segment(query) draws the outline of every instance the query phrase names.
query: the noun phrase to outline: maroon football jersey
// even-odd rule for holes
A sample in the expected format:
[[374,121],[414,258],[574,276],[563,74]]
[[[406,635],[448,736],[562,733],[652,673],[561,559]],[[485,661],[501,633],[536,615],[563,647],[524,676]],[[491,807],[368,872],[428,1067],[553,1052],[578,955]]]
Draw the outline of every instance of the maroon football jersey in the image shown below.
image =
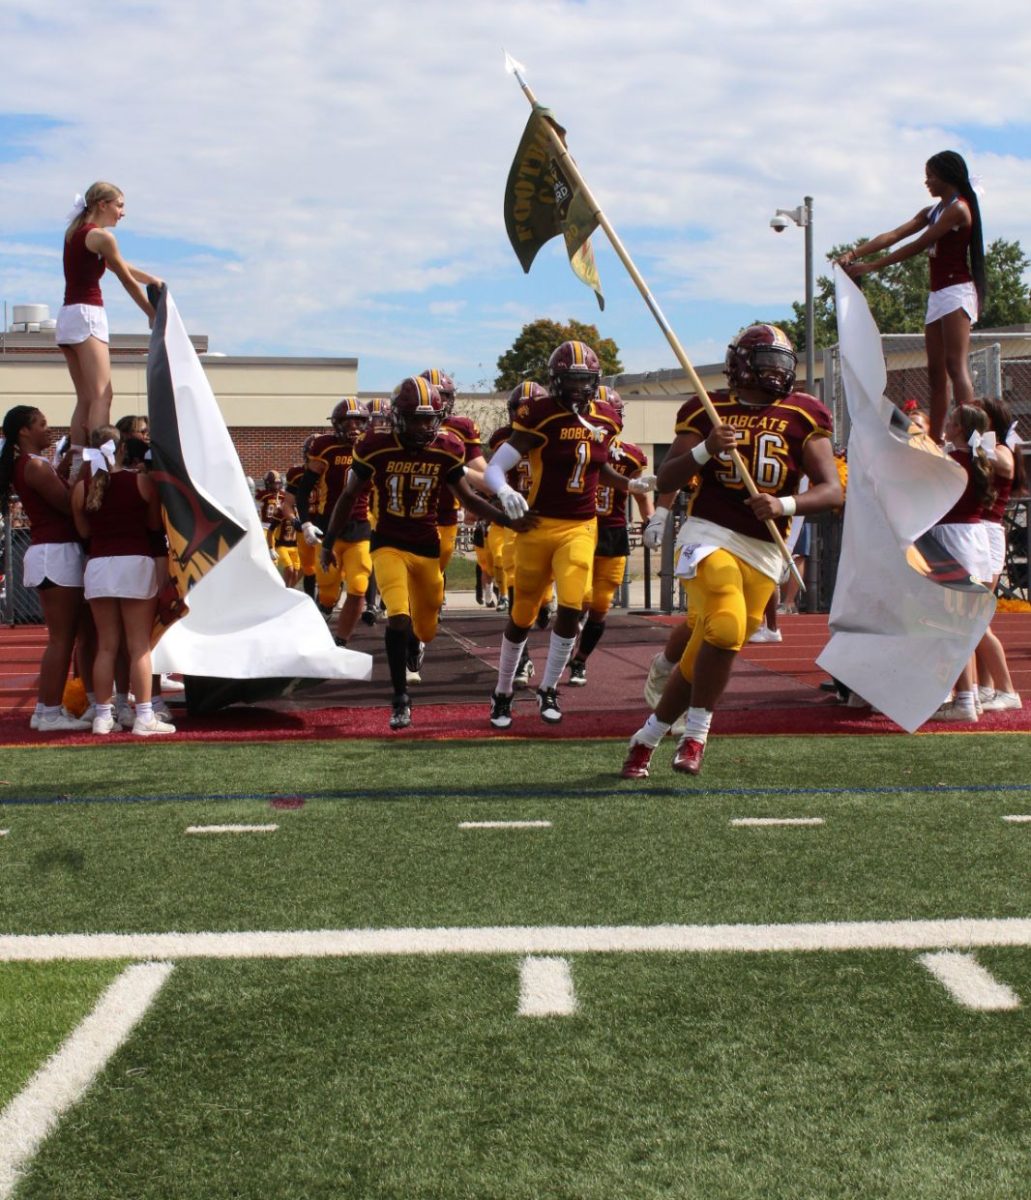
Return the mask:
[[[627,528],[626,508],[627,495],[609,484],[599,483],[597,490],[596,508],[599,528]],[[610,462],[614,469],[627,478],[631,478],[640,473],[647,465],[647,457],[639,447],[629,442],[614,441],[610,450]]]
[[609,406],[592,402],[582,420],[552,397],[545,396],[519,406],[512,424],[513,433],[530,433],[536,442],[528,453],[532,486],[527,498],[532,512],[541,516],[566,520],[592,520],[595,516],[598,479],[602,465],[608,461],[610,444],[618,432],[618,421]]
[[[531,485],[530,468],[529,459],[524,455],[517,465],[506,473],[506,478],[508,485],[525,497],[529,496]],[[492,453],[501,445],[509,439],[513,432],[511,424],[507,424],[494,431],[489,440],[488,446]]]
[[[355,447],[349,442],[335,433],[320,435],[312,445],[309,452],[309,460],[326,462],[326,470],[320,479],[321,486],[318,490],[318,498],[321,503],[317,511],[313,503],[309,505],[309,511],[331,516],[337,501],[345,486],[347,475],[352,465]],[[355,499],[351,517],[352,522],[368,520],[368,490],[362,490]]]
[[[463,444],[465,456],[463,460],[465,464],[483,454],[482,440],[478,425],[472,418],[452,414],[442,422],[441,428],[454,434]],[[456,525],[460,506],[450,489],[444,488],[441,492],[438,514],[438,525],[444,527]]]
[[[799,391],[761,405],[745,404],[733,391],[721,390],[709,396],[722,422],[738,430],[738,450],[759,491],[779,496],[796,495],[804,472],[803,451],[810,438],[832,436],[832,416],[819,399]],[[747,506],[748,493],[728,453],[712,457],[701,469],[698,488],[690,502],[689,514],[758,540],[773,541],[765,523],[758,520]],[[697,397],[687,400],[677,413],[676,434],[691,433],[705,439],[713,425]],[[791,522],[786,518],[777,518],[777,526],[784,535]]]
[[352,468],[358,477],[369,481],[375,493],[377,520],[371,548],[388,545],[430,556],[439,555],[440,542],[437,527],[437,513],[441,494],[447,483],[454,483],[464,475],[465,446],[456,435],[442,429],[428,446],[415,449],[404,447],[394,432],[371,433],[362,438],[355,450]]

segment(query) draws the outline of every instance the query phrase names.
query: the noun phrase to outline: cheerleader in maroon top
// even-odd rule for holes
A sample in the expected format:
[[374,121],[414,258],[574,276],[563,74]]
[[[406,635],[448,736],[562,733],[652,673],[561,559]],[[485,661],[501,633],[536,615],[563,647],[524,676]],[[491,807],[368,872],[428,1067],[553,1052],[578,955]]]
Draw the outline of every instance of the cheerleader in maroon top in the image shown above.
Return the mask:
[[157,490],[148,474],[123,469],[124,450],[117,428],[105,425],[91,434],[93,448],[85,453],[90,477],[78,480],[72,492],[72,510],[78,532],[90,542],[84,577],[85,592],[97,630],[97,650],[94,665],[94,681],[97,699],[93,733],[107,735],[119,727],[113,712],[115,662],[123,636],[129,661],[130,683],[136,698],[136,717],[131,732],[140,736],[175,733],[175,726],[156,717],[153,710],[150,641],[157,605],[157,577],[150,534],[161,525]]
[[83,551],[72,519],[68,484],[58,476],[45,453],[52,439],[45,415],[33,406],[19,405],[8,410],[3,421],[3,443],[0,452],[0,512],[7,516],[12,489],[17,493],[29,522],[31,544],[24,558],[24,586],[37,588],[48,636],[40,668],[36,709],[30,726],[41,732],[88,731],[90,724],[67,713],[61,703],[83,607]]
[[[985,281],[983,242],[979,204],[964,159],[952,150],[933,155],[925,165],[925,185],[938,202],[919,211],[911,220],[846,252],[836,260],[853,279],[928,251],[930,267],[930,291],[925,322],[925,339],[930,391],[931,438],[942,441],[950,382],[954,405],[973,403],[974,397],[967,362],[970,329],[984,305]],[[855,260],[879,252],[914,234],[920,235],[888,255],[866,264]]]
[[64,248],[65,295],[56,323],[56,340],[66,359],[76,392],[76,405],[69,428],[73,452],[73,478],[90,431],[109,422],[112,396],[108,325],[99,279],[109,266],[135,302],[152,322],[155,312],[146,295],[145,285],[162,283],[158,278],[131,266],[121,255],[113,230],[125,214],[124,196],[116,186],[98,180],[87,191],[85,198],[78,197],[65,237]]
[[[988,536],[991,559],[991,587],[994,592],[1006,562],[1006,536],[1003,520],[1011,495],[1022,495],[1026,489],[1026,473],[1015,423],[1008,405],[1002,400],[985,399],[980,402],[988,418],[989,426],[986,440],[990,437],[995,442],[989,453],[995,455],[992,462],[995,491],[994,501],[982,511],[983,525]],[[1015,690],[1004,649],[996,634],[990,627],[975,652],[978,676],[978,695],[983,711],[1002,711],[1022,708],[1022,699]]]

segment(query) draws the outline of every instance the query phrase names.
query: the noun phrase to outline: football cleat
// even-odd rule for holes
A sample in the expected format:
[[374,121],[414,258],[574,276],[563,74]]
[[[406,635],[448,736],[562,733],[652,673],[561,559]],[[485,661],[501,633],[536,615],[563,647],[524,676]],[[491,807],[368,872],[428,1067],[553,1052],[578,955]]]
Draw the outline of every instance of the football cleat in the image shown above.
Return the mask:
[[586,676],[586,661],[578,659],[572,659],[568,665],[569,673],[568,682],[569,686],[580,687],[585,686],[587,681]]
[[507,596],[500,596],[497,601],[497,612],[500,614],[509,612],[509,602]]
[[513,695],[494,692],[491,697],[490,706],[490,723],[494,728],[507,729],[512,723],[512,705]]
[[761,624],[748,639],[749,643],[779,643],[783,641],[783,633],[778,629],[771,629],[766,624]]
[[375,626],[377,618],[375,607],[366,606],[361,614],[360,618],[363,624],[367,626]]
[[412,722],[410,699],[406,692],[393,696],[392,705],[392,710],[389,722],[390,729],[397,730],[409,727]]
[[562,713],[558,701],[558,696],[556,688],[538,688],[537,694],[540,716],[546,723],[553,724],[561,723]]
[[679,743],[672,762],[672,767],[676,771],[697,776],[700,772],[706,744],[685,736]]
[[534,665],[525,650],[518,665],[514,678],[514,683],[519,686],[524,687],[528,687],[535,673]]
[[425,653],[425,645],[421,641],[414,645],[410,644],[406,665],[406,682],[421,682],[421,670]]
[[620,772],[621,777],[625,779],[640,779],[649,777],[649,767],[654,748],[649,746],[644,743],[631,740],[628,751]]

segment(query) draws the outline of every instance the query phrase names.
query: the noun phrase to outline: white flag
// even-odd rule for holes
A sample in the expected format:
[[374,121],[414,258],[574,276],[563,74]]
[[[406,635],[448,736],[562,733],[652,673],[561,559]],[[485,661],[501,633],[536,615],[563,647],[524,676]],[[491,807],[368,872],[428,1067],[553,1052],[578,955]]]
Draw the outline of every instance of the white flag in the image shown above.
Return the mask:
[[[817,660],[819,665],[911,733],[925,722],[945,698],[988,627],[995,608],[994,596],[967,577],[932,578],[922,535],[952,507],[966,489],[965,471],[945,455],[920,445],[897,426],[900,413],[884,395],[886,373],[878,331],[861,292],[841,268],[835,267],[836,302],[841,363],[851,427],[848,445],[848,482],[842,545],[830,616],[831,639]],[[927,549],[928,560],[937,543]]]
[[[222,679],[370,679],[372,664],[370,655],[336,647],[322,614],[306,593],[287,588],[273,563],[255,505],[234,446],[206,376],[171,296],[165,292],[157,313],[148,362],[148,399],[154,466],[172,546],[172,575],[182,581],[189,612],[165,631],[153,651],[153,670]],[[221,518],[230,532],[226,538],[214,526]]]

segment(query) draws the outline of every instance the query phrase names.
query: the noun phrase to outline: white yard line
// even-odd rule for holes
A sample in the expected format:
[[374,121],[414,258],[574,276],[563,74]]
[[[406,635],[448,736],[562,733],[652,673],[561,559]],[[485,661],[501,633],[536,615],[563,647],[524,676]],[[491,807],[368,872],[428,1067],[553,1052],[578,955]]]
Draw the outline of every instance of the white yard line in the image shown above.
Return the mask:
[[0,1114],[0,1200],[10,1198],[25,1167],[63,1114],[82,1097],[101,1070],[139,1022],[174,968],[171,963],[149,962],[128,967],[105,991],[93,1010]]
[[187,827],[184,833],[193,835],[200,834],[224,834],[261,833],[278,831],[278,824],[246,825],[223,824],[223,825],[201,825]]
[[1012,823],[1031,823],[1031,815],[1006,815],[1001,818],[1005,821]]
[[544,820],[511,820],[507,821],[501,820],[493,821],[468,821],[459,823],[458,828],[464,830],[511,829],[521,829],[552,828],[552,822]]
[[539,1017],[572,1015],[576,1011],[577,1003],[569,962],[566,958],[550,957],[527,957],[522,962],[520,972],[520,993],[518,1011],[519,1016]]
[[14,935],[0,933],[0,961],[131,959],[336,957],[453,954],[556,954],[640,952],[674,953],[972,949],[982,946],[1031,947],[1031,918],[980,919],[959,918],[938,920],[748,925],[711,925],[494,927],[212,932],[175,933]]
[[1020,1007],[1020,998],[1007,986],[998,981],[969,954],[948,951],[921,955],[919,961],[945,988],[959,1004],[967,1008],[982,1011],[1006,1011]]
[[754,817],[752,818],[739,818],[731,819],[730,824],[735,827],[795,826],[819,826],[824,824],[824,819],[819,817],[789,818]]

